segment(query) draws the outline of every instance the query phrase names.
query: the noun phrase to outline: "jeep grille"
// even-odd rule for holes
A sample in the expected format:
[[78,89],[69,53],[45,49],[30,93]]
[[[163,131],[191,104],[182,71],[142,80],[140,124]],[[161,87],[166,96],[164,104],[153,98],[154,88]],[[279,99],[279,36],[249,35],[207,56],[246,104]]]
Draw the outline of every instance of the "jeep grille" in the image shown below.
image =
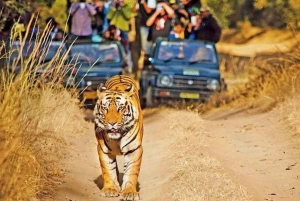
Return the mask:
[[178,76],[174,76],[173,79],[173,87],[176,88],[188,88],[193,89],[208,90],[207,87],[207,80],[206,78],[192,77]]

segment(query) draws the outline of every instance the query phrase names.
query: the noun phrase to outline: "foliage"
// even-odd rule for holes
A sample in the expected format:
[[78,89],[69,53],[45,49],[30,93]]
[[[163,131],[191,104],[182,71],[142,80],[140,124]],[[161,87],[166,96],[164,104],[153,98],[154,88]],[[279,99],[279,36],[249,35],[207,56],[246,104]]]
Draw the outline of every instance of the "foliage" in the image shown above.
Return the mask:
[[[67,12],[67,2],[65,1],[58,0],[54,0],[51,6],[51,7],[40,6],[38,9],[41,22],[41,24],[44,28],[46,25],[46,19],[50,17],[53,17],[58,24],[60,25],[63,30],[66,30]],[[62,9],[63,8],[65,9]]]
[[[60,160],[67,155],[63,147],[66,146],[67,135],[74,133],[81,132],[83,117],[74,98],[71,95],[57,80],[63,79],[64,69],[64,65],[67,55],[65,54],[61,55],[61,49],[59,49],[51,60],[47,64],[43,63],[47,51],[50,44],[49,37],[49,27],[46,27],[43,32],[39,34],[34,42],[32,53],[25,58],[19,52],[26,48],[22,45],[18,48],[9,48],[2,46],[0,48],[0,59],[12,61],[13,62],[5,62],[0,72],[0,156],[0,200],[12,201],[19,200],[34,200],[41,197],[46,198],[53,192],[53,187],[59,183],[62,176],[62,168]],[[24,36],[18,33],[11,35],[11,42],[16,41],[22,43],[32,37],[27,32]],[[57,81],[44,82],[48,70],[54,72],[53,78]],[[31,75],[36,75],[38,70],[40,70],[42,65],[45,66],[46,73],[38,77]],[[17,56],[12,59],[11,58],[12,54]],[[16,31],[12,29],[12,34]]]
[[295,28],[299,28],[300,18],[300,6],[299,1],[295,0],[256,0],[257,1],[249,0],[225,0],[221,1],[214,0],[210,1],[202,1],[203,4],[208,4],[212,8],[214,13],[218,18],[223,27],[236,27],[238,22],[248,19],[253,26],[264,27],[285,28],[289,25]]
[[[300,24],[300,7],[299,0],[254,0],[202,0],[202,5],[207,5],[211,7],[212,12],[223,28],[231,27],[236,28],[238,22],[241,22],[248,19],[253,26],[262,27],[285,28],[290,25],[294,28],[299,28]],[[3,2],[0,19],[3,23],[11,11],[22,13],[26,9],[35,9],[34,12],[41,12],[42,24],[44,23],[46,18],[50,16],[54,17],[57,22],[63,27],[65,27],[67,16],[67,7],[73,0],[40,0],[36,1],[32,0],[28,1],[15,1],[9,0]]]
[[227,28],[229,23],[229,19],[228,18],[233,12],[233,8],[230,3],[229,1],[223,0],[222,1],[218,0],[208,0],[210,1],[204,0],[204,1],[202,0],[202,4],[204,5],[208,5],[211,9],[211,13],[215,16],[217,20],[223,28]]
[[5,22],[7,19],[9,15],[12,11],[18,12],[18,13],[22,14],[27,6],[27,4],[22,1],[21,2],[17,2],[13,0],[10,0],[6,1],[1,1],[0,4],[0,31],[4,26]]

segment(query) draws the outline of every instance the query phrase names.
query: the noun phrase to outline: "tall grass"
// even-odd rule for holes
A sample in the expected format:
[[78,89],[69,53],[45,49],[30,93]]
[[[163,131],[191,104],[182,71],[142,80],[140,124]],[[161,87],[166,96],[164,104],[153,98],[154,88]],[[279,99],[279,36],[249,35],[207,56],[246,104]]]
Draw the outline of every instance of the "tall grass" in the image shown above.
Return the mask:
[[[62,158],[66,156],[67,150],[62,147],[69,146],[67,139],[82,131],[84,124],[83,115],[78,106],[76,97],[72,97],[71,93],[65,89],[62,85],[67,70],[64,64],[67,57],[67,52],[63,50],[62,46],[58,48],[53,57],[46,63],[44,63],[50,47],[52,43],[49,37],[49,27],[47,27],[34,38],[27,29],[25,36],[22,35],[15,30],[12,31],[10,44],[14,41],[18,41],[21,45],[14,49],[2,45],[0,58],[4,60],[0,75],[0,188],[0,200],[27,200],[34,198],[51,196],[53,189],[60,180],[59,178],[63,172],[59,165]],[[47,73],[43,73],[38,77],[34,76],[41,68],[45,69]],[[26,49],[25,41],[32,41],[31,50]],[[29,53],[25,59],[20,52]],[[45,78],[52,78],[44,83]],[[11,63],[6,60],[14,58]],[[18,72],[17,76],[14,72]]]

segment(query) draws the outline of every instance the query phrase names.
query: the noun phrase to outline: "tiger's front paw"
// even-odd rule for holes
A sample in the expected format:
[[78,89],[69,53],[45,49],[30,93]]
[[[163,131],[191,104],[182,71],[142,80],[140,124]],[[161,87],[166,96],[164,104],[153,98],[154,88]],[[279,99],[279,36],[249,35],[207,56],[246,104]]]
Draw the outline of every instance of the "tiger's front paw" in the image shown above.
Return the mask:
[[117,187],[107,187],[102,189],[101,188],[100,195],[100,196],[105,197],[116,197],[120,195],[119,190]]
[[121,193],[121,201],[133,201],[140,200],[140,198],[139,193],[134,190],[124,189]]

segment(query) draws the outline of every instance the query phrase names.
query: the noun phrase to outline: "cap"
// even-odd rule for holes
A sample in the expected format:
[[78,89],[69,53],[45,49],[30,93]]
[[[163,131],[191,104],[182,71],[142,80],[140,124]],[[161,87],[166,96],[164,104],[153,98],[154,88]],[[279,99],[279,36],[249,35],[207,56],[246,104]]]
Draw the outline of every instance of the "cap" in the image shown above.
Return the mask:
[[175,4],[176,2],[176,0],[169,0],[170,5],[171,4]]
[[211,9],[207,6],[203,6],[200,8],[200,12],[210,11],[209,10]]

